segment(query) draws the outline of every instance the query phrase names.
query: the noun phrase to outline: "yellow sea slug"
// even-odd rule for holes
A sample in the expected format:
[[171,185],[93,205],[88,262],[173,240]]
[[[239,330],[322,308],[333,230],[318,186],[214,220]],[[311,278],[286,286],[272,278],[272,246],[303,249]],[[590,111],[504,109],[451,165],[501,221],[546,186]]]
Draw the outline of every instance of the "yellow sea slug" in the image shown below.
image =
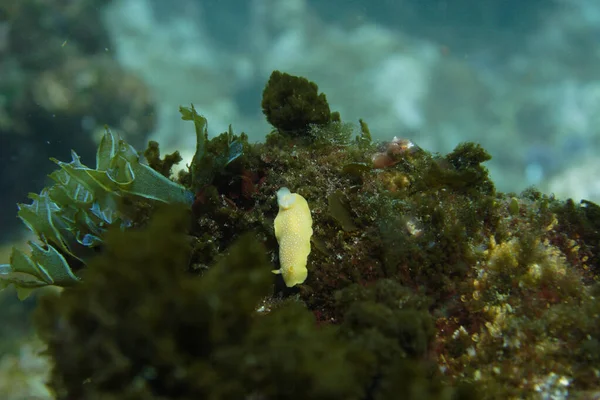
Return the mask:
[[312,226],[312,218],[308,204],[304,197],[295,193],[291,193],[288,188],[282,187],[277,192],[277,199],[279,207],[279,212],[275,220],[274,225],[275,235],[279,244],[279,249],[280,269],[271,271],[274,273],[281,274],[287,287],[291,287],[304,282],[307,276],[307,258],[311,249],[310,244],[310,240],[313,233]]

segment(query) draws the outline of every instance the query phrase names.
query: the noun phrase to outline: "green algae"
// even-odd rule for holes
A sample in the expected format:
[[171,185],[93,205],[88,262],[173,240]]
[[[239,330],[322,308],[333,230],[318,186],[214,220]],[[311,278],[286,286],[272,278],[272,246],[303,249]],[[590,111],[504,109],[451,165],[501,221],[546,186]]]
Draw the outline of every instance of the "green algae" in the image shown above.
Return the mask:
[[304,135],[311,124],[322,125],[331,122],[331,114],[325,94],[318,92],[318,86],[305,78],[274,71],[271,75],[263,92],[262,103],[262,108],[268,122],[281,132],[292,135]]
[[131,198],[143,201],[162,203],[191,203],[193,194],[184,187],[172,181],[147,165],[140,162],[138,153],[126,142],[107,129],[97,149],[96,168],[90,168],[81,163],[79,156],[72,150],[72,161],[68,163],[52,159],[60,168],[49,176],[55,183],[43,189],[40,194],[30,194],[32,204],[19,204],[18,216],[23,222],[39,239],[40,243],[31,241],[29,254],[14,247],[9,264],[0,264],[0,288],[13,284],[19,291],[19,297],[26,297],[33,289],[49,285],[66,286],[77,284],[79,280],[78,273],[87,260],[102,244],[101,235],[109,226],[118,225],[128,227],[133,225],[133,214],[127,205]]
[[[318,327],[313,316],[300,302],[288,301],[262,316],[258,304],[268,295],[272,280],[265,250],[251,235],[244,235],[227,252],[224,258],[201,277],[190,275],[186,268],[191,252],[186,233],[188,214],[185,210],[171,207],[158,211],[145,229],[137,231],[111,230],[106,236],[106,251],[91,262],[83,283],[60,294],[43,298],[36,315],[40,336],[48,345],[48,352],[54,363],[49,385],[58,399],[152,399],[243,398],[249,395],[272,399],[331,399],[394,398],[393,381],[401,376],[415,394],[426,392],[433,394],[428,398],[450,398],[451,389],[428,381],[433,375],[417,368],[401,368],[392,355],[422,357],[432,336],[432,325],[427,313],[411,310],[411,305],[423,304],[420,300],[409,300],[410,293],[393,283],[382,282],[376,289],[364,293],[347,292],[339,298],[362,296],[368,302],[348,304],[340,299],[340,309],[347,308],[347,333],[332,326]],[[384,319],[369,316],[369,304],[388,306],[398,332],[388,330]],[[365,347],[380,330],[384,339],[374,348]],[[398,294],[406,297],[402,310],[395,311]],[[364,360],[370,360],[374,368],[365,368]]]
[[360,130],[361,132],[355,139],[359,148],[367,148],[372,142],[372,136],[369,128],[367,123],[363,120],[359,118]]
[[189,108],[185,107],[180,107],[181,119],[187,121],[193,121],[196,134],[196,150],[190,166],[190,180],[189,184],[196,194],[203,187],[212,183],[217,175],[223,171],[230,164],[243,155],[245,146],[247,148],[247,135],[243,134],[235,135],[230,124],[228,131],[209,140],[208,136],[207,119],[197,113],[193,105]]
[[167,155],[161,159],[160,155],[160,151],[158,142],[154,141],[149,141],[147,149],[144,151],[144,155],[150,167],[158,172],[162,175],[168,178],[171,176],[173,167],[183,160],[179,152],[177,151]]
[[354,224],[352,216],[347,206],[344,194],[340,191],[336,191],[328,196],[328,200],[329,210],[332,216],[340,225],[344,231],[352,231],[357,229],[356,225]]
[[555,204],[552,208],[556,212],[561,229],[570,237],[580,237],[582,241],[583,249],[588,255],[586,264],[592,267],[597,275],[600,270],[600,206],[590,201],[583,200],[577,205],[573,200],[569,199],[564,203]]

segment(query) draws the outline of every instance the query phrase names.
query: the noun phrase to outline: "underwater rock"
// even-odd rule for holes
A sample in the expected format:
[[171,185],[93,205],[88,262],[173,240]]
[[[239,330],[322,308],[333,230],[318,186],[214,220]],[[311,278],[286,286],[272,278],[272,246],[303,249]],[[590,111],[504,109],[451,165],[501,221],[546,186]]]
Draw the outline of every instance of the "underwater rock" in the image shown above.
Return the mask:
[[[60,295],[44,299],[37,317],[41,337],[48,344],[53,366],[51,384],[59,399],[128,398],[254,398],[395,399],[401,391],[408,398],[522,398],[549,397],[558,390],[574,397],[599,390],[596,368],[600,338],[598,230],[600,208],[592,202],[561,201],[532,189],[519,194],[498,192],[484,164],[492,157],[478,143],[462,143],[445,156],[396,141],[383,146],[395,162],[375,169],[370,158],[382,149],[372,142],[366,124],[359,121],[361,134],[354,142],[331,121],[318,129],[342,140],[302,140],[275,132],[263,143],[252,144],[228,131],[209,141],[204,117],[192,109],[182,109],[182,117],[194,122],[199,143],[192,169],[179,175],[180,186],[132,160],[128,168],[90,170],[61,162],[64,171],[83,171],[114,191],[136,197],[141,201],[128,204],[143,221],[133,229],[114,226],[107,232],[61,231],[62,225],[36,225],[47,243],[32,258],[51,257],[51,245],[60,256],[78,255],[70,243],[103,243],[81,274],[82,281],[64,289]],[[285,287],[269,273],[277,264],[278,241],[272,225],[279,207],[272,194],[282,187],[291,187],[310,200],[314,250],[307,261],[307,278],[300,286]],[[104,178],[131,172],[152,177],[163,190],[124,186]],[[193,201],[195,206],[178,210],[165,204],[178,199]],[[112,216],[100,201],[88,216]]]

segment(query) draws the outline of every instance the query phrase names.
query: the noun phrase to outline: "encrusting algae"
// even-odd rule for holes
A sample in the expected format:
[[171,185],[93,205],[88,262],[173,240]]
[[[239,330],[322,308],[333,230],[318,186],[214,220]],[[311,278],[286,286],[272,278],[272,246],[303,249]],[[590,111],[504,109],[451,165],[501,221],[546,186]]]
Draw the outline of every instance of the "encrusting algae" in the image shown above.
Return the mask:
[[[78,230],[64,230],[66,239],[83,239],[86,233],[94,234],[94,253],[79,260],[69,256],[72,248],[53,242],[39,229],[41,252],[54,248],[78,279],[57,295],[43,296],[35,320],[53,366],[49,384],[58,399],[379,399],[427,399],[590,398],[599,394],[600,328],[599,278],[600,207],[590,202],[559,201],[529,188],[521,194],[498,194],[483,164],[491,156],[477,143],[461,143],[448,155],[432,154],[407,139],[394,138],[390,143],[373,144],[367,123],[349,124],[330,108],[317,86],[305,79],[274,71],[263,93],[262,109],[274,128],[263,143],[249,144],[245,133],[233,134],[233,128],[209,140],[206,121],[194,108],[181,108],[182,118],[194,124],[198,145],[192,164],[173,181],[167,178],[178,154],[160,159],[158,143],[151,143],[147,153],[149,165],[160,177],[167,200],[179,195],[190,202],[158,201],[142,188],[132,196],[120,187],[107,186],[95,199],[113,196],[121,201],[116,204],[84,205],[64,196],[52,219],[66,215],[60,210],[84,209],[89,219],[77,220]],[[2,267],[0,278],[19,285],[11,267]],[[118,215],[114,222],[93,220],[101,209],[103,216]],[[285,284],[269,272],[278,266]]]

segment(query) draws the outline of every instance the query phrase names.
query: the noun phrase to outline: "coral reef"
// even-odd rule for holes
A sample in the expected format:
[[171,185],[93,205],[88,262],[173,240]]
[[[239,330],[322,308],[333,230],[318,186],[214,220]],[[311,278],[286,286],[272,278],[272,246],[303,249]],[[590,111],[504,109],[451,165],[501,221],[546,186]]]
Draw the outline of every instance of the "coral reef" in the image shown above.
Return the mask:
[[[244,134],[234,135],[231,129],[209,140],[205,119],[192,108],[181,108],[182,119],[194,122],[198,144],[192,164],[178,176],[178,181],[196,195],[190,211],[159,203],[132,204],[142,216],[135,229],[114,227],[102,236],[104,245],[81,272],[82,281],[57,296],[45,296],[36,317],[41,337],[46,342],[53,366],[50,384],[58,399],[319,398],[377,399],[410,398],[548,398],[593,395],[600,390],[597,380],[600,338],[598,300],[598,239],[600,208],[592,202],[558,201],[531,188],[519,194],[497,192],[483,164],[491,157],[479,144],[463,143],[446,155],[432,153],[399,137],[383,144],[371,143],[371,131],[363,120],[356,127],[338,118],[302,127],[304,136],[278,129],[270,133],[264,143],[249,144]],[[306,281],[292,288],[287,288],[281,277],[269,273],[280,264],[273,225],[278,209],[275,193],[282,187],[292,188],[310,203],[313,233]],[[152,164],[165,176],[171,161],[159,162],[156,144],[151,144]],[[382,154],[390,160],[374,163]],[[292,87],[300,78],[287,80]]]

